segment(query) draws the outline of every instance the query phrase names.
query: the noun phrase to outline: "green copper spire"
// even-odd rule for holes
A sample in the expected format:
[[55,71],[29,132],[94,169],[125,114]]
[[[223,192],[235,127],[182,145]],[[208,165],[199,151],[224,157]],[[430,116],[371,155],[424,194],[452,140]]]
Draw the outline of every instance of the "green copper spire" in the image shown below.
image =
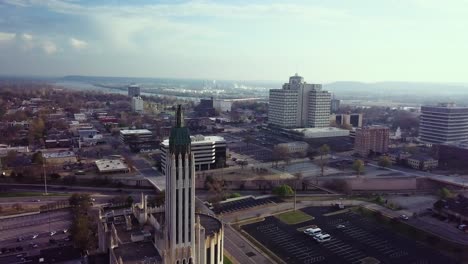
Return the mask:
[[184,127],[183,112],[181,105],[178,105],[176,115],[176,122],[175,127],[172,128],[169,140],[169,147],[170,153],[178,155],[180,153],[184,154],[189,152],[191,143],[190,134],[188,128]]
[[179,128],[184,126],[183,120],[183,116],[182,109],[181,105],[178,105],[177,109],[176,118],[176,127]]

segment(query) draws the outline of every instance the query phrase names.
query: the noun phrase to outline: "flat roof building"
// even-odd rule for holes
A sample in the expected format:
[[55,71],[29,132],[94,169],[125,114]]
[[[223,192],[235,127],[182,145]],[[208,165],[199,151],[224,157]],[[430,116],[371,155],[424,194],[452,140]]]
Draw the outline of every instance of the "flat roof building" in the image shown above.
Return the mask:
[[153,135],[153,134],[150,130],[146,129],[135,129],[131,130],[121,130],[120,133],[120,141],[123,143],[128,143],[134,141],[143,141],[147,140],[152,139]]
[[140,87],[139,86],[135,84],[132,84],[128,86],[128,96],[131,97],[139,97],[141,95],[140,91]]
[[453,104],[440,104],[437,106],[422,106],[420,119],[419,136],[421,142],[426,143],[447,143],[468,140],[468,107],[458,107]]
[[129,168],[126,163],[119,159],[101,159],[95,161],[95,164],[100,174],[101,173],[127,173],[129,172]]
[[390,131],[388,127],[380,126],[370,126],[368,127],[364,127],[356,130],[355,141],[355,149],[356,153],[360,154],[361,156],[366,157],[371,153],[378,153],[383,154],[387,152],[388,150]]
[[[207,136],[197,135],[195,136],[191,136],[191,149],[194,154],[195,162],[195,168],[197,171],[206,170],[225,167],[227,156],[227,146],[226,142],[224,138],[219,136]],[[169,145],[169,140],[164,140],[161,145],[162,155],[161,159],[163,172],[164,171],[166,160],[166,155]]]
[[331,104],[331,93],[322,90],[322,84],[309,84],[303,81],[305,79],[297,74],[289,78],[289,82],[284,84],[282,89],[271,89],[269,96],[269,111],[268,113],[269,125],[285,128],[321,128],[329,126],[329,120]]

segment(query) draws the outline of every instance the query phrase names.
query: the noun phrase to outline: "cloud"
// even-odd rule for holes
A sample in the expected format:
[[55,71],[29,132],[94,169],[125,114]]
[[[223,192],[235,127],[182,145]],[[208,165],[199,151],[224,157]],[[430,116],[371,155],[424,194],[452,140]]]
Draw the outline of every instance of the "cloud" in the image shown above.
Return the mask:
[[47,40],[42,43],[42,46],[41,46],[44,52],[49,55],[56,53],[58,50],[57,46],[52,42]]
[[16,36],[16,34],[14,33],[0,32],[0,43],[8,42],[13,40]]
[[72,37],[72,38],[69,39],[69,44],[74,48],[80,50],[78,49],[83,49],[87,47],[88,45],[89,44],[85,41],[77,39]]
[[33,40],[33,36],[31,34],[23,33],[25,34],[21,34],[23,35],[21,36],[24,41],[29,41]]

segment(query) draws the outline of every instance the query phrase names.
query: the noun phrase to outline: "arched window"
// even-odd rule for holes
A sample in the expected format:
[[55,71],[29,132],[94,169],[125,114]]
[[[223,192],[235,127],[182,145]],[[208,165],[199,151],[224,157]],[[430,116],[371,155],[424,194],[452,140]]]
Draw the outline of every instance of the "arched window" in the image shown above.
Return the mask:
[[184,258],[182,262],[184,264],[186,264],[186,260]]
[[191,257],[189,260],[189,264],[193,264],[193,259]]

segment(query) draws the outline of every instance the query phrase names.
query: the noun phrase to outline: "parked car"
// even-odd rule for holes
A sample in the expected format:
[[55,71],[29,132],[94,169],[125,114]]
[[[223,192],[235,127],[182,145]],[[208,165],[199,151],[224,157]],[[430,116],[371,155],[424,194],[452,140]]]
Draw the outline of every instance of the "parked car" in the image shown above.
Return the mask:
[[54,236],[57,232],[55,231],[51,231],[50,234],[50,236]]
[[406,215],[404,214],[399,217],[404,220],[408,220],[410,218]]
[[326,242],[331,240],[331,236],[328,234],[320,234],[314,237],[314,238],[317,242],[321,243]]
[[310,236],[314,236],[313,237],[317,235],[321,234],[322,230],[321,229],[317,227],[318,228],[307,228],[305,231],[304,229],[304,233]]
[[345,227],[345,225],[340,224],[335,227],[338,229],[346,228]]

